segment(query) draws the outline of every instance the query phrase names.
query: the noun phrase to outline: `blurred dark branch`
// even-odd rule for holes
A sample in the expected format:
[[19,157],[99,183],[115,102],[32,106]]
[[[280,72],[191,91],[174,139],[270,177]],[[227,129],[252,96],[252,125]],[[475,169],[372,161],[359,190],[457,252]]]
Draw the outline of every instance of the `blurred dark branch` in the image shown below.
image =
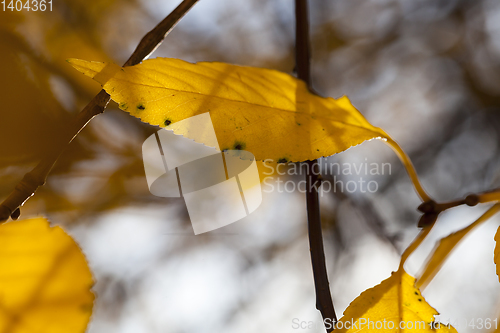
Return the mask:
[[[352,204],[361,215],[366,223],[380,239],[386,242],[392,246],[396,253],[401,253],[397,245],[398,235],[389,235],[386,229],[382,218],[376,208],[371,201],[355,199],[344,193],[340,191],[330,192],[334,198],[340,201],[346,201]],[[328,177],[327,179],[332,182],[334,181],[333,177]]]
[[[333,330],[333,326],[337,321],[330,290],[327,273],[324,250],[319,203],[318,184],[320,187],[320,180],[316,174],[312,171],[318,162],[314,161],[308,161],[309,166],[306,176],[306,186],[307,190],[306,195],[308,222],[308,226],[310,249],[316,296],[316,307],[321,312],[324,322],[333,325],[326,330],[329,332]],[[296,22],[296,68],[298,78],[304,81],[310,89],[311,86],[310,69],[309,38],[308,13],[307,8],[307,0],[295,0]]]
[[[10,218],[17,219],[20,214],[19,207],[23,205],[35,192],[40,186],[44,185],[47,177],[52,168],[62,153],[92,118],[103,112],[110,100],[110,96],[102,89],[87,105],[77,116],[73,122],[64,130],[64,134],[59,142],[50,153],[45,156],[33,170],[26,174],[11,193],[0,206],[0,222],[4,222]],[[161,43],[165,37],[177,23],[198,0],[185,0],[152,30],[145,35],[131,56],[123,66],[131,66],[139,63],[150,55]]]
[[[443,123],[439,133],[435,133],[422,140],[417,149],[409,152],[412,161],[417,169],[422,170],[422,174],[436,167],[431,163],[429,163],[430,160],[434,160],[436,155],[443,150],[444,150],[449,142],[457,138],[461,133],[459,129],[467,119],[467,115],[465,110],[459,109]],[[393,168],[392,177],[397,178],[402,177],[406,177],[405,168],[399,164],[395,164]],[[389,182],[379,185],[379,191],[384,194],[390,187],[392,183]]]

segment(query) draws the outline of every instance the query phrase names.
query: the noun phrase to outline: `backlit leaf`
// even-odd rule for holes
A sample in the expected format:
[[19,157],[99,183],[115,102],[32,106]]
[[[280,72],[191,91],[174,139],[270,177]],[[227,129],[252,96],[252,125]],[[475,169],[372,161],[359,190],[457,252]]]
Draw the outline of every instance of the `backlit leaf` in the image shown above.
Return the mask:
[[58,227],[50,227],[48,221],[42,217],[20,221],[10,222],[0,226],[0,285],[0,332],[20,333],[31,332],[63,333],[84,332],[92,311],[94,296],[90,290],[93,280],[85,259],[80,249],[70,236]]
[[392,276],[373,288],[366,290],[357,298],[353,301],[345,311],[343,316],[337,325],[339,332],[401,332],[405,331],[410,332],[457,332],[454,328],[443,325],[439,325],[435,320],[434,316],[440,314],[428,304],[420,292],[415,286],[415,279],[406,273],[401,267],[397,272],[393,272]]
[[[370,139],[388,137],[384,131],[371,125],[352,105],[347,97],[337,99],[320,97],[309,92],[305,83],[287,74],[268,69],[245,67],[221,63],[202,62],[195,64],[176,59],[158,58],[145,61],[139,65],[122,68],[114,64],[70,59],[70,63],[78,70],[99,82],[123,110],[145,122],[162,127],[199,114],[210,112],[211,117],[221,149],[243,149],[252,152],[258,160],[271,159],[281,162],[310,160],[335,154]],[[173,132],[195,139],[189,129],[177,128]]]
[[416,280],[404,271],[404,264],[409,257],[428,235],[434,224],[423,229],[402,255],[399,269],[380,284],[365,291],[353,301],[345,311],[343,316],[336,325],[337,331],[344,332],[401,332],[405,331],[418,332],[457,332],[452,326],[439,325],[435,318],[439,313],[427,303],[420,291],[415,284]]

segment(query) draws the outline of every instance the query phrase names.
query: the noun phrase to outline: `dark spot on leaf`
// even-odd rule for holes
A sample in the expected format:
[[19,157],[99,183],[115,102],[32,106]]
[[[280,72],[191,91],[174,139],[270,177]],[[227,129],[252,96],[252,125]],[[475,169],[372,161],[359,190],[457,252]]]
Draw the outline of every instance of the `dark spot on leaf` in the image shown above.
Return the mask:
[[317,149],[318,152],[321,150]]
[[419,295],[417,291],[413,292],[416,294],[414,295]]
[[300,126],[301,126],[301,123],[296,122],[297,125]]
[[420,298],[417,300],[420,302],[422,302],[422,299]]
[[286,158],[280,158],[278,161],[278,163],[287,163],[288,161],[288,159]]
[[90,304],[81,304],[80,306],[80,310],[83,312],[91,312],[92,310],[92,305]]
[[146,107],[141,103],[137,105],[137,109],[140,110],[144,110]]
[[246,146],[246,144],[242,142],[236,141],[233,147],[236,150],[244,150]]
[[124,102],[119,104],[119,108],[123,110],[127,110],[128,108],[128,104]]
[[172,123],[171,120],[167,119],[164,121],[164,125],[167,126],[171,124]]

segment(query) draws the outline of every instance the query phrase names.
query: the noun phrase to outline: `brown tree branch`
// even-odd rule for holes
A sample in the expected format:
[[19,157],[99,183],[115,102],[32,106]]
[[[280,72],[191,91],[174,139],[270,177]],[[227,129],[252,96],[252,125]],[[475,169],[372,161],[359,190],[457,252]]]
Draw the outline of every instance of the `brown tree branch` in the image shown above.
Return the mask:
[[[306,175],[306,186],[307,190],[306,195],[309,241],[316,296],[316,307],[321,312],[325,325],[327,325],[327,332],[333,331],[334,325],[337,321],[330,290],[327,273],[324,250],[320,214],[319,199],[318,188],[320,184],[320,180],[313,170],[317,169],[317,160],[312,161],[308,161],[308,169]],[[295,0],[296,26],[296,43],[295,47],[296,57],[296,69],[298,78],[304,81],[309,88],[311,87],[309,41],[309,30],[307,4],[307,0]]]
[[[4,222],[10,218],[17,219],[20,214],[19,207],[23,205],[35,192],[38,188],[44,184],[49,173],[61,154],[92,118],[103,112],[110,100],[110,96],[102,89],[87,105],[77,116],[71,124],[64,130],[64,134],[61,139],[51,152],[45,156],[33,170],[26,174],[0,206],[0,222]],[[198,0],[185,0],[176,8],[162,21],[152,30],[144,36],[131,56],[125,63],[124,66],[131,66],[139,63],[150,55],[161,43],[165,37],[177,23]]]

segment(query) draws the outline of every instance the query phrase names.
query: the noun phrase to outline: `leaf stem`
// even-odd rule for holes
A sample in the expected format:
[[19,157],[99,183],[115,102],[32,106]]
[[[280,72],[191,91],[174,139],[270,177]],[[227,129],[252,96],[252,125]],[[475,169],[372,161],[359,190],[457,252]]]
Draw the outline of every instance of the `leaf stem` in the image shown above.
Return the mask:
[[[19,207],[23,205],[35,192],[39,187],[45,184],[46,179],[52,168],[62,153],[92,118],[103,112],[110,100],[110,96],[102,89],[76,117],[68,127],[64,130],[64,134],[51,152],[44,157],[34,169],[27,173],[5,200],[0,205],[0,223],[7,220],[12,216],[15,220],[19,215]],[[129,66],[137,64],[149,56],[161,43],[165,37],[177,23],[198,0],[185,0],[177,7],[163,20],[152,30],[144,36],[133,53],[123,66]]]
[[[306,197],[308,224],[308,230],[311,258],[316,296],[316,307],[321,312],[324,322],[333,324],[331,328],[326,330],[329,332],[333,331],[337,319],[332,300],[328,279],[325,258],[320,213],[318,187],[321,185],[319,177],[312,172],[317,166],[317,160],[312,161],[307,161],[309,167],[306,176]],[[296,56],[296,68],[298,78],[304,81],[310,90],[311,83],[310,68],[309,32],[307,0],[295,0],[296,28],[296,44],[295,48]]]
[[402,255],[401,257],[399,270],[401,270],[403,267],[406,261],[409,257],[420,245],[430,232],[435,224],[435,220],[433,223],[427,226],[421,230],[417,236],[412,242],[406,249]]
[[410,159],[400,146],[396,142],[389,137],[386,142],[396,153],[400,159],[404,166],[412,182],[417,193],[423,202],[432,201],[431,197],[426,193],[419,180],[418,176],[414,167]]
[[477,194],[479,204],[480,203],[485,203],[495,201],[500,201],[500,190],[498,189],[494,190],[492,190],[490,191]]

